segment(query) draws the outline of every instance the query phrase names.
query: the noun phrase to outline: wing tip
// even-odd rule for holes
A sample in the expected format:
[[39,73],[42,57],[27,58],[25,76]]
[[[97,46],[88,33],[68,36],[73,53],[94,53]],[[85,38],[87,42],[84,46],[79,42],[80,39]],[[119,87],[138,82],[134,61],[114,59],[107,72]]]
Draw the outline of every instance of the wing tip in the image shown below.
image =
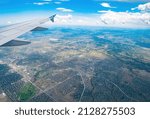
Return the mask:
[[53,16],[49,17],[49,18],[53,23],[56,16],[56,14],[54,14]]

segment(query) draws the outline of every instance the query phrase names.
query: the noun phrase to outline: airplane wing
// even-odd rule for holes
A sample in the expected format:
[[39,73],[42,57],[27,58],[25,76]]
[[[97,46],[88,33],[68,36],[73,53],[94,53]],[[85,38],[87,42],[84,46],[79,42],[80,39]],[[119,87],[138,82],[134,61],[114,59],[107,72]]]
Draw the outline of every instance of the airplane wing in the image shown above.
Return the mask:
[[16,38],[22,35],[27,32],[37,28],[39,28],[40,25],[44,23],[49,21],[49,20],[53,22],[54,22],[54,19],[56,15],[54,15],[48,18],[44,19],[42,19],[32,20],[16,24],[5,27],[0,28],[0,46],[16,46],[29,44],[31,42],[23,41],[16,40]]

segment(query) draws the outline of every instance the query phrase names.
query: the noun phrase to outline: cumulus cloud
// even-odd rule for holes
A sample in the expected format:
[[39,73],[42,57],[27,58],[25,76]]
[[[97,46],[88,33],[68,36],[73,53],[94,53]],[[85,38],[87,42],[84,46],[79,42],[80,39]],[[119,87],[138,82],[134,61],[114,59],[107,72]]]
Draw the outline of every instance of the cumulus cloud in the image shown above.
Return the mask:
[[[143,12],[117,12],[109,10],[108,11],[102,10],[97,12],[100,13],[99,20],[98,19],[98,24],[103,24],[108,26],[112,26],[129,27],[150,27],[150,1],[149,3],[143,4],[138,5],[136,8],[132,8],[131,10],[133,10],[137,9]],[[112,7],[108,4],[104,4],[101,6],[109,8]]]
[[101,15],[99,20],[105,24],[110,25],[118,26],[122,25],[120,26],[131,27],[129,26],[134,27],[143,26],[150,25],[150,14],[148,13],[139,13],[123,12],[117,12],[109,11],[106,13]]
[[100,4],[102,6],[108,8],[115,8],[117,7],[113,7],[108,3],[104,2]]
[[150,11],[150,2],[148,3],[139,5],[138,8],[139,10],[144,11]]
[[56,8],[56,10],[63,12],[73,12],[73,10],[65,8]]
[[[137,13],[125,12],[115,12],[108,10],[110,11],[105,11],[104,13],[94,14],[82,14],[82,15],[71,13],[64,15],[64,12],[63,15],[57,14],[55,21],[53,24],[51,22],[47,22],[47,25],[55,25],[53,26],[60,25],[74,25],[91,26],[97,26],[116,27],[120,27],[125,28],[123,27],[130,28],[150,28],[150,13],[141,12]],[[1,19],[0,18],[0,23],[3,24],[17,23],[25,21],[32,19],[38,19],[39,17],[39,15],[36,15],[40,12],[36,13],[29,14],[23,14],[15,16],[16,15],[8,16],[0,15]],[[42,13],[44,12],[40,13],[42,15],[41,18],[45,18],[50,15],[48,14],[50,13]],[[11,22],[7,22],[11,20]],[[12,19],[15,18],[17,19]]]
[[54,3],[59,5],[60,4],[64,2],[69,2],[71,0],[57,0],[59,1],[55,1]]
[[32,4],[41,6],[44,5],[49,4],[49,2],[35,2]]
[[132,10],[133,10],[137,9],[141,11],[148,12],[150,12],[150,2],[148,3],[137,5],[139,6],[131,9]]
[[57,15],[56,18],[54,25],[75,25],[92,26],[99,26],[114,27],[131,28],[150,28],[150,13],[140,12],[135,13],[129,12],[116,12],[108,10],[109,11],[100,11],[99,10],[100,14],[82,15],[78,15],[71,13],[73,14],[63,15]]
[[70,14],[67,15],[57,15],[55,21],[56,24],[63,24],[70,23],[71,25],[72,19],[73,16]]
[[92,17],[94,16],[90,17],[92,16],[86,16],[80,15],[82,16],[69,14],[67,15],[57,15],[55,21],[54,26],[55,24],[58,25],[75,25],[90,26],[96,26],[97,25],[96,21],[97,20]]

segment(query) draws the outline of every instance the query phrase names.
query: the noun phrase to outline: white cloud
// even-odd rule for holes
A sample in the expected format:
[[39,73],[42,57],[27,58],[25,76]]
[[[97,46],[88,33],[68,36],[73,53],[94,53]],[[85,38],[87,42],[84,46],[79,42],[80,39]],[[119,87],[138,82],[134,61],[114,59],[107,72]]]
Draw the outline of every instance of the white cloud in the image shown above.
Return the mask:
[[[60,13],[63,15],[57,14],[57,15],[54,23],[49,22],[48,21],[46,25],[55,25],[53,26],[60,25],[72,25],[91,26],[97,26],[101,27],[103,26],[110,27],[135,28],[150,28],[150,13],[142,12],[133,13],[131,12],[116,12],[112,11],[108,10],[110,11],[98,11],[101,13],[93,14],[86,14],[66,13]],[[34,19],[45,18],[49,16],[49,12],[39,12],[39,11],[37,12],[28,13],[9,15],[0,15],[0,21],[1,25],[12,23],[18,23]],[[52,11],[51,14],[54,14]],[[11,22],[7,22],[11,20]],[[67,15],[64,15],[65,14]]]
[[[150,3],[145,3],[147,4],[140,4],[138,7],[130,9],[133,10],[137,9],[143,12],[127,12],[129,11],[123,12],[119,12],[109,11],[111,10],[107,11],[103,10],[102,11],[98,11],[100,14],[101,12],[101,14],[98,21],[99,24],[103,23],[104,24],[108,26],[126,27],[140,27],[138,28],[142,27],[146,27],[150,28],[150,12],[149,14],[150,8]],[[108,8],[111,7],[109,4],[103,4],[103,6],[108,7]],[[124,0],[120,0],[122,1]]]
[[117,7],[113,7],[108,3],[104,2],[100,4],[102,6],[108,8],[115,8]]
[[73,10],[65,8],[56,8],[56,10],[63,12],[73,12]]
[[138,9],[136,8],[131,8],[132,11]]
[[[150,28],[150,13],[140,12],[135,13],[129,12],[116,12],[108,10],[109,11],[102,11],[98,14],[79,14],[73,13],[65,14],[67,13],[57,14],[57,15],[54,23],[48,22],[50,24],[55,26],[56,25],[76,25],[81,26],[97,26],[102,27],[100,26],[113,27],[130,28]],[[49,14],[50,13],[47,13],[47,17]],[[37,17],[38,19],[38,16]]]
[[69,14],[67,15],[57,15],[55,21],[56,22],[52,25],[75,25],[90,26],[96,26],[97,24],[96,23],[96,19],[92,19],[94,18],[90,16],[86,16],[80,15],[82,16]]
[[61,4],[63,2],[69,2],[71,0],[60,0],[53,2],[56,4]]
[[49,4],[49,2],[35,2],[32,4],[41,6],[44,5]]
[[138,5],[138,7],[132,8],[130,9],[132,10],[136,10],[137,9],[144,12],[150,12],[150,2],[148,3]]
[[55,23],[58,24],[67,24],[67,23],[71,24],[72,20],[72,17],[74,17],[70,14],[66,15],[57,15],[55,19]]
[[106,13],[101,15],[99,20],[105,24],[113,26],[131,27],[135,27],[146,26],[150,25],[149,22],[150,24],[150,13],[139,13],[123,12],[117,12],[109,11]]
[[100,13],[106,13],[110,11],[111,10],[100,10],[96,12]]
[[68,19],[68,20],[72,19],[73,16],[70,14],[66,15],[58,15],[57,14],[56,19],[58,18],[59,19]]
[[56,38],[51,38],[48,40],[53,41],[58,41],[60,39]]
[[150,11],[150,2],[148,3],[139,5],[138,8],[139,10],[144,11]]

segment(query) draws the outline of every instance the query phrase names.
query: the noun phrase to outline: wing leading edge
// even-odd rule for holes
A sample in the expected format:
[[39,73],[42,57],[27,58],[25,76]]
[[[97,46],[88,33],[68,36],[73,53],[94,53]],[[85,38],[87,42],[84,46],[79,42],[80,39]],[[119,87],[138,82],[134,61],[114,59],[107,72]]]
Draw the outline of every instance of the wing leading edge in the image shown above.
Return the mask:
[[56,15],[54,15],[50,17],[45,19],[41,19],[33,20],[25,22],[20,23],[6,27],[7,28],[3,27],[2,30],[0,27],[0,46],[16,46],[29,44],[31,42],[26,41],[22,41],[16,40],[15,39],[20,36],[27,32],[32,30],[38,27],[42,24],[48,22],[50,20],[52,22],[54,22],[54,19]]

